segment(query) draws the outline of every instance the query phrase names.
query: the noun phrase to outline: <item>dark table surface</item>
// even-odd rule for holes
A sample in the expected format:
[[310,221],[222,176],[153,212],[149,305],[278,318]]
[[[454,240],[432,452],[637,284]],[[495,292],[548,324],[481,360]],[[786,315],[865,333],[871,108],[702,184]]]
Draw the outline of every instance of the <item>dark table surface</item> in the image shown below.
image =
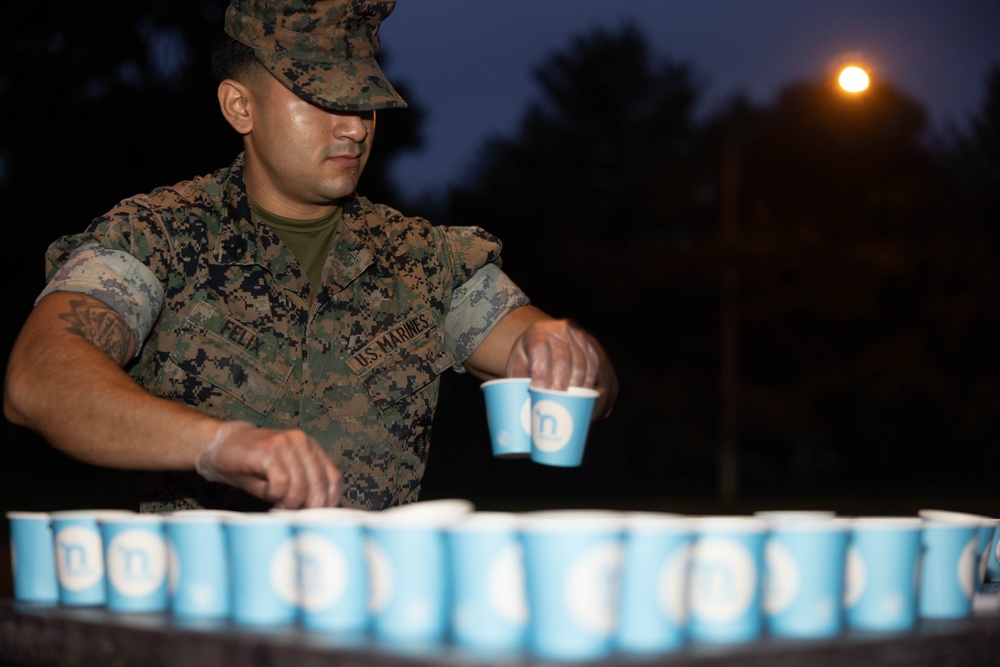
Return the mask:
[[[516,666],[551,664],[533,660],[528,656],[492,657],[465,655],[450,647],[421,648],[384,646],[368,638],[333,637],[307,629],[247,629],[220,622],[199,627],[181,625],[167,614],[122,614],[95,608],[75,608],[28,605],[6,598],[0,600],[0,667],[31,665],[121,667],[307,667],[495,665]],[[813,640],[765,639],[737,646],[690,645],[676,652],[638,658],[619,654],[586,665],[627,665],[777,667],[785,665],[805,665],[809,667],[883,665],[942,667],[1000,665],[1000,586],[993,584],[986,594],[977,596],[977,612],[972,618],[960,620],[921,621],[915,630],[903,633],[862,634],[848,631],[833,639]]]

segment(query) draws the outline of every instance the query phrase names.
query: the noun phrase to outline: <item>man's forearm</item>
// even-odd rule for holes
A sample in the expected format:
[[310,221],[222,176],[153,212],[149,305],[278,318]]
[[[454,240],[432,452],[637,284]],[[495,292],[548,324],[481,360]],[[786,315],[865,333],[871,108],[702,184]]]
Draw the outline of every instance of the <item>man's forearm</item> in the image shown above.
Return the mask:
[[99,314],[100,303],[79,294],[49,294],[31,313],[10,354],[4,396],[4,411],[8,420],[36,431],[58,449],[78,459],[100,466],[137,469],[192,469],[199,454],[211,443],[221,422],[188,407],[150,395],[117,365],[131,354],[108,314]]

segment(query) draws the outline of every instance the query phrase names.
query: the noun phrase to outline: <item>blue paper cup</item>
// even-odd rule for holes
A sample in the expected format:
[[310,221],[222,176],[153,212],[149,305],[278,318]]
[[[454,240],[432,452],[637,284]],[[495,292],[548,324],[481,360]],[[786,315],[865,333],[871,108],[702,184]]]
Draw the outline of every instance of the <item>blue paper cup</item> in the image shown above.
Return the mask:
[[769,525],[764,519],[747,516],[714,516],[698,518],[696,536],[692,552],[689,596],[690,638],[693,642],[711,644],[730,644],[754,641],[763,635],[763,587],[764,551]]
[[617,602],[622,556],[623,517],[619,512],[579,510],[548,510],[529,512],[523,516],[522,535],[525,552],[525,574],[529,613],[528,650],[537,657],[548,660],[587,660],[605,657],[614,651],[617,620]]
[[514,653],[523,649],[528,628],[528,615],[522,547],[518,531],[520,523],[519,515],[506,512],[473,512],[447,529],[451,582],[453,597],[451,612],[451,637],[456,646],[477,654]]
[[97,517],[113,514],[134,514],[124,510],[91,510],[84,509],[51,512],[54,549],[60,604],[66,606],[104,606],[107,599],[103,541]]
[[229,561],[223,519],[233,512],[197,509],[193,510],[179,510],[164,515],[164,522],[168,544],[169,575],[168,582],[170,612],[177,618],[185,620],[224,619],[229,617],[231,609]]
[[485,397],[487,417],[493,455],[502,458],[524,458],[529,456],[531,451],[531,400],[528,390],[530,378],[503,378],[485,382],[480,385]]
[[368,570],[365,549],[365,525],[367,512],[345,508],[317,508],[301,510],[291,516],[298,557],[299,573],[299,594],[302,625],[308,629],[334,632],[363,633],[368,627]]
[[970,617],[972,612],[972,600],[976,587],[975,579],[978,571],[977,540],[981,521],[977,518],[959,513],[946,513],[922,510],[922,556],[918,611],[920,618],[933,619],[953,619]]
[[986,557],[986,567],[985,580],[988,582],[1000,582],[1000,524],[994,529]]
[[764,609],[766,628],[769,634],[776,637],[809,638],[831,637],[839,634],[843,627],[843,605],[847,547],[850,534],[850,519],[820,518],[816,519],[777,520],[771,523],[765,548]]
[[389,644],[411,648],[433,647],[443,642],[448,629],[450,608],[449,569],[445,532],[449,526],[473,510],[472,503],[456,499],[441,499],[396,507],[370,514],[366,525],[368,540],[366,549],[371,580],[370,603],[372,630],[375,637]]
[[906,631],[914,628],[917,621],[917,599],[919,586],[922,522],[918,517],[875,516],[853,517],[846,562],[844,602],[846,627],[856,630],[877,632]]
[[970,521],[978,524],[974,569],[974,582],[975,590],[981,590],[987,579],[987,571],[991,554],[991,545],[1000,519],[979,514],[936,509],[924,509],[919,512],[920,517],[924,519],[935,519],[941,521],[956,521],[965,522]]
[[286,626],[296,623],[298,612],[298,573],[296,548],[289,517],[283,513],[261,512],[227,514],[223,519],[231,578],[231,619],[236,625],[251,626]]
[[59,596],[54,555],[53,535],[50,515],[45,512],[11,511],[5,513],[9,523],[14,597],[17,601],[45,604],[56,604],[59,600]]
[[976,577],[976,587],[978,591],[984,590],[987,579],[987,570],[991,554],[991,547],[998,525],[1000,525],[1000,519],[991,517],[985,517],[981,522],[977,534],[977,543],[978,563]]
[[158,514],[135,513],[124,515],[101,515],[99,522],[104,548],[104,559],[106,570],[107,595],[106,604],[108,610],[120,612],[158,612],[168,610],[168,561],[167,546],[162,516]]
[[565,467],[574,467],[581,465],[595,401],[598,394],[596,390],[578,387],[571,387],[565,391],[529,387],[531,402],[531,460],[540,464]]
[[616,647],[620,652],[636,654],[666,653],[678,650],[685,644],[687,632],[687,585],[691,546],[694,536],[694,520],[678,514],[655,512],[631,512],[624,517],[624,553],[619,598],[619,606],[616,634]]

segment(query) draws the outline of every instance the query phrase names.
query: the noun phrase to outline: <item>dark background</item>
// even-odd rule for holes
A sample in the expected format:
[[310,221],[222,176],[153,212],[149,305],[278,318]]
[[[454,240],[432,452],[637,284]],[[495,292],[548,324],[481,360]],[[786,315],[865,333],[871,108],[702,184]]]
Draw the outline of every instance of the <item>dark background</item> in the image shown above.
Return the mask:
[[[998,515],[998,420],[1000,397],[1000,63],[983,82],[982,105],[963,130],[928,140],[926,110],[882,80],[858,96],[846,96],[828,79],[791,83],[766,107],[737,96],[706,120],[692,113],[701,93],[686,65],[652,62],[641,33],[628,27],[584,34],[537,67],[538,95],[509,136],[484,143],[472,168],[442,196],[406,201],[386,175],[394,158],[421,146],[422,107],[379,113],[375,154],[361,183],[361,193],[441,224],[480,224],[505,240],[504,268],[545,311],[574,318],[603,341],[619,370],[622,391],[613,416],[593,426],[584,463],[575,470],[491,458],[481,394],[473,377],[449,374],[444,383],[423,497],[465,497],[483,508],[512,509],[583,506],[717,513],[772,509],[829,508],[847,514],[911,513],[928,506]],[[232,161],[241,144],[217,111],[206,48],[220,24],[224,0],[193,3],[123,3],[97,18],[86,3],[66,3],[40,23],[22,2],[5,12],[16,33],[0,45],[0,203],[8,219],[7,312],[1,332],[4,359],[43,282],[43,252],[52,239],[78,230],[126,196],[211,171]],[[0,511],[132,505],[131,475],[67,459],[29,432],[4,422]],[[409,82],[393,81],[407,97]]]

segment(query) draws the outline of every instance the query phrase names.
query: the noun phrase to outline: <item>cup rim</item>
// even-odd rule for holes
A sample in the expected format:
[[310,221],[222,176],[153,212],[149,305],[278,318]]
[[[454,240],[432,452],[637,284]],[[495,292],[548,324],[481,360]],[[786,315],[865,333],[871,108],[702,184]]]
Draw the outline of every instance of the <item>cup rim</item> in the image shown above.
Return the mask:
[[472,512],[465,516],[459,517],[448,529],[453,532],[471,533],[509,530],[514,531],[518,530],[523,523],[521,515],[517,512],[489,510]]
[[526,532],[548,531],[569,532],[583,532],[602,531],[612,528],[618,531],[623,530],[625,513],[617,510],[599,509],[548,509],[527,511],[523,515],[522,530]]
[[381,511],[371,512],[368,523],[373,527],[384,526],[395,528],[411,528],[416,529],[441,528],[459,521],[463,517],[475,511],[475,506],[471,501],[459,498],[442,498],[394,506]]
[[497,378],[485,381],[480,384],[480,389],[498,384],[521,383],[526,383],[530,384],[530,377],[505,377],[503,378]]
[[120,516],[130,516],[142,514],[133,510],[108,508],[110,509],[83,509],[61,510],[50,512],[50,516],[53,521],[80,519],[89,519],[100,520],[106,517]]
[[850,517],[852,520],[852,530],[909,529],[918,530],[922,527],[923,523],[922,519],[917,516],[889,515],[863,515]]
[[5,513],[6,519],[27,520],[51,520],[51,513],[43,511],[19,510],[10,510]]
[[157,513],[144,513],[137,512],[127,515],[103,514],[98,517],[98,523],[103,525],[114,524],[162,524],[164,521],[164,515]]
[[937,509],[920,509],[917,516],[926,521],[941,524],[973,525],[978,526],[991,523],[997,526],[998,519],[984,515],[951,510]]
[[694,518],[686,514],[651,510],[630,510],[623,514],[624,527],[628,530],[633,532],[648,531],[657,531],[684,532],[689,531],[693,528]]
[[170,523],[221,523],[223,519],[227,516],[240,513],[234,510],[212,509],[182,509],[163,513],[164,521]]
[[700,515],[695,518],[695,528],[700,535],[710,531],[724,531],[754,533],[761,533],[769,531],[769,523],[764,519],[750,515]]
[[758,510],[753,512],[753,516],[765,519],[771,521],[792,521],[836,518],[838,514],[833,510]]
[[599,393],[596,389],[591,388],[571,386],[564,390],[558,390],[547,388],[537,387],[534,385],[529,385],[528,392],[549,396],[556,396],[560,397],[596,399]]
[[830,518],[798,519],[787,521],[778,521],[771,524],[770,529],[771,533],[809,532],[848,532],[853,525],[853,520],[848,517],[832,517]]
[[264,511],[242,512],[237,512],[221,517],[222,523],[226,525],[290,525],[289,519],[284,513]]
[[288,516],[294,526],[307,526],[311,527],[357,525],[365,523],[368,512],[357,508],[335,507],[324,507],[320,508],[306,508]]

